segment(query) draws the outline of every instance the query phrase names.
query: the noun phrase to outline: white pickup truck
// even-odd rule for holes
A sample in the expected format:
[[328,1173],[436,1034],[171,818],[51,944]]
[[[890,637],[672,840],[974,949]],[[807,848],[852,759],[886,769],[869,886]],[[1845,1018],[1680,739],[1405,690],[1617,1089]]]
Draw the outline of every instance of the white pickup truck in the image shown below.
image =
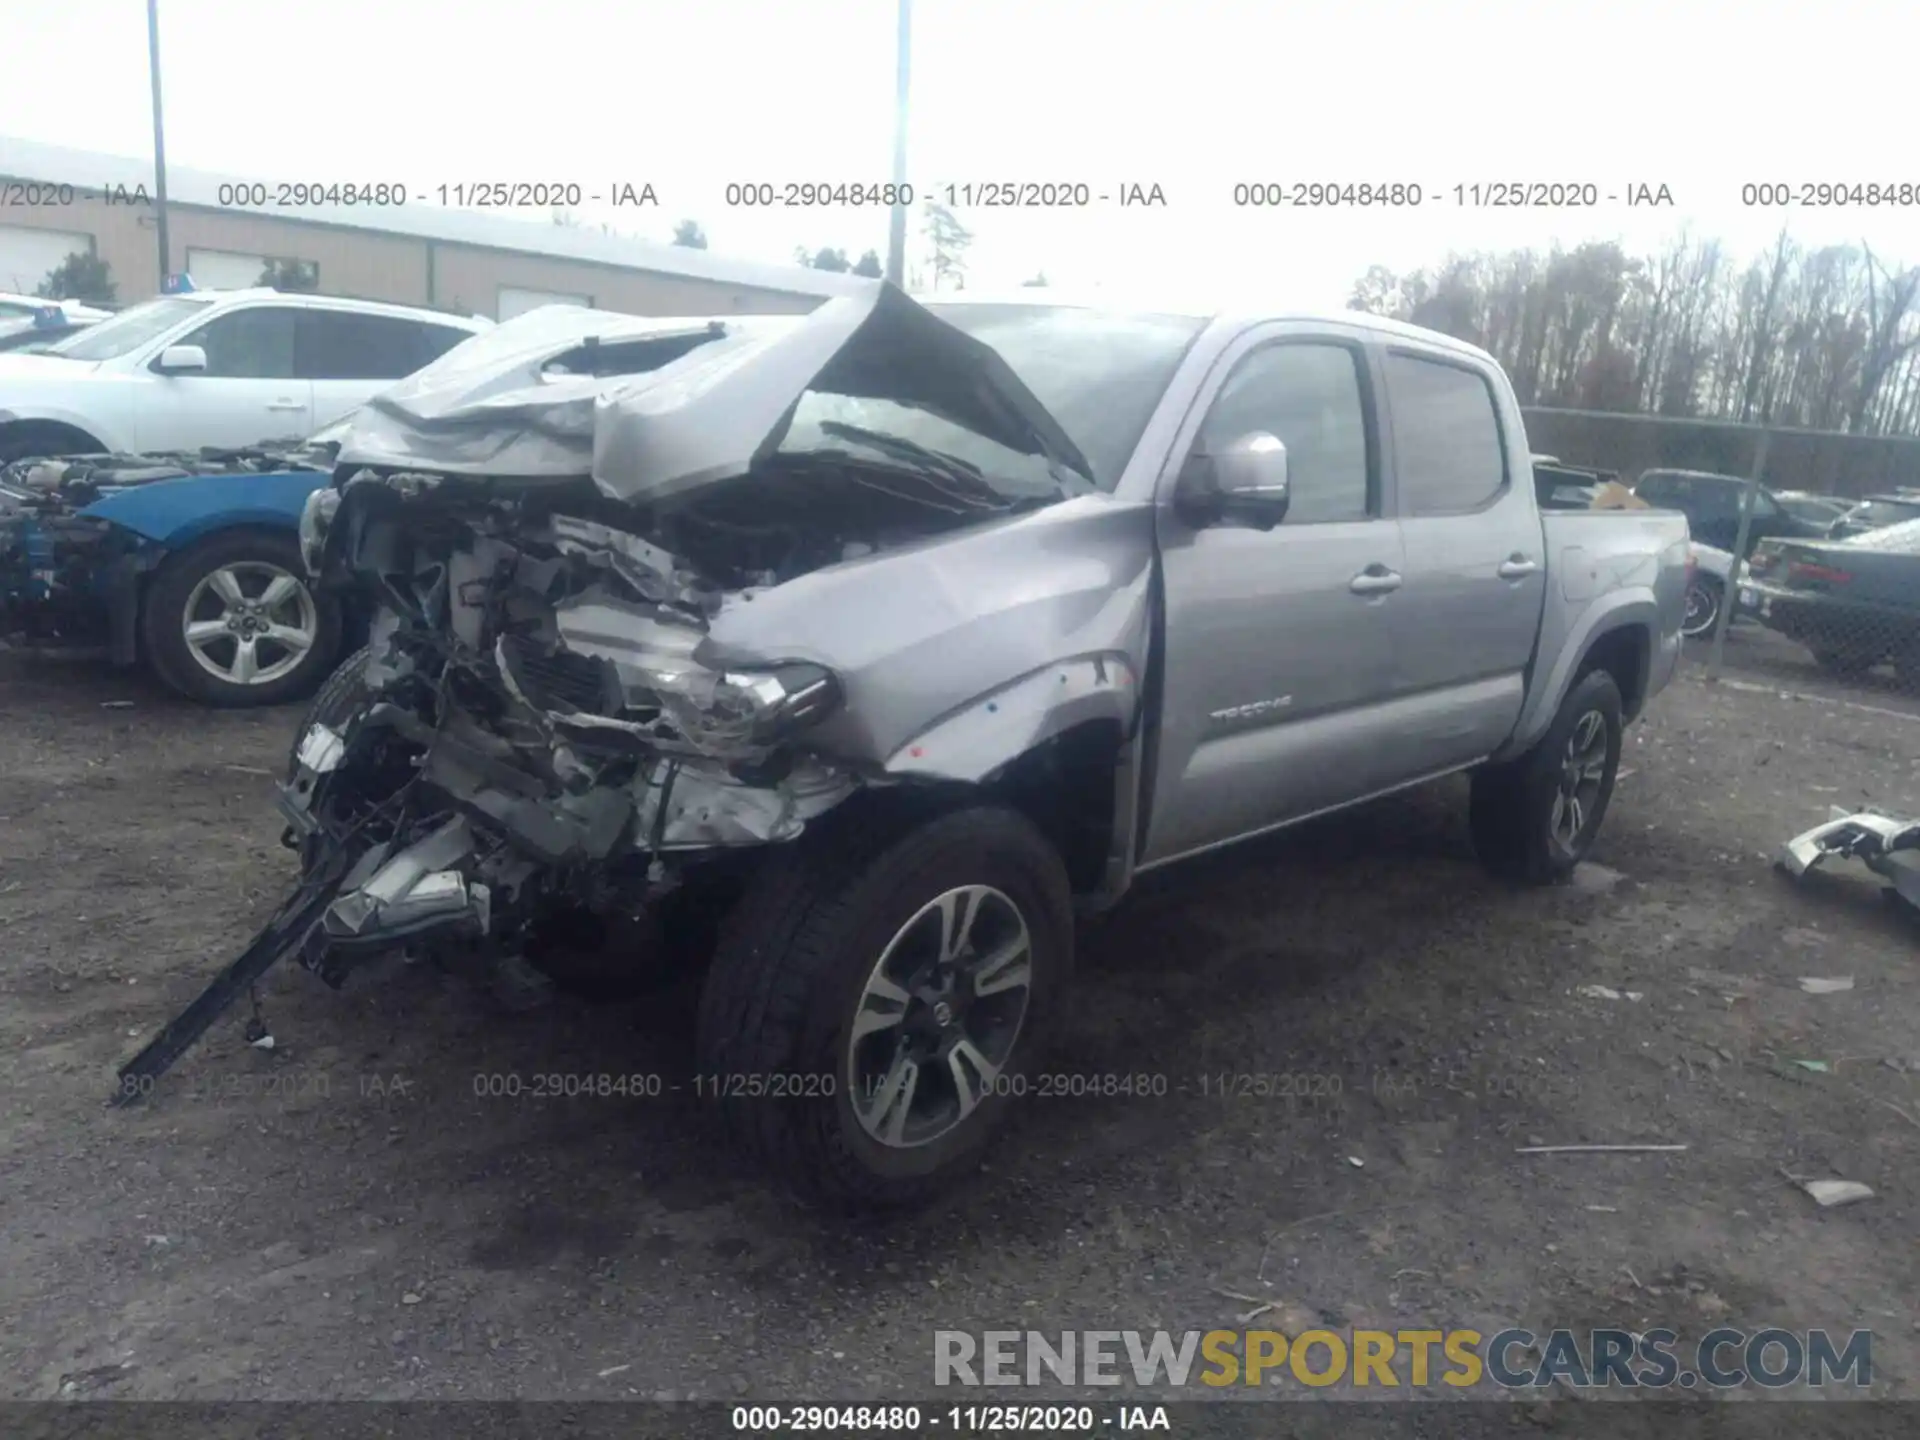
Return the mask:
[[0,354],[0,463],[30,456],[244,447],[281,440],[299,440],[355,409],[379,390],[429,363],[492,322],[377,302],[254,289],[170,294],[128,308],[34,354]]

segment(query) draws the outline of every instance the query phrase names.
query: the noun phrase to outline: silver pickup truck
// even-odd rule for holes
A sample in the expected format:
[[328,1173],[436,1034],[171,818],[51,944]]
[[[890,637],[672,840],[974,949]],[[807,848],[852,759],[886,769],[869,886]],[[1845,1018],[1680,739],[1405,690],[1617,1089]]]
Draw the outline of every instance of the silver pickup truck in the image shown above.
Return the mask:
[[1488,866],[1521,882],[1560,877],[1593,845],[1613,787],[1624,728],[1675,671],[1688,572],[1685,520],[1662,512],[1540,513],[1514,393],[1488,355],[1444,336],[1374,318],[1128,311],[1039,299],[921,303],[879,285],[802,317],[645,320],[553,306],[469,341],[361,410],[301,525],[308,565],[323,586],[359,585],[379,602],[370,644],[327,683],[296,737],[281,801],[302,879],[279,913],[206,992],[121,1070],[120,1099],[136,1099],[265,968],[290,955],[336,985],[366,958],[402,947],[506,981],[536,972],[554,919],[682,924],[694,898],[725,909],[698,1012],[699,1092],[747,1145],[802,1189],[846,1201],[895,1204],[928,1194],[976,1159],[1021,1093],[1072,971],[1075,911],[1114,905],[1140,873],[1451,772],[1472,770],[1472,838]]

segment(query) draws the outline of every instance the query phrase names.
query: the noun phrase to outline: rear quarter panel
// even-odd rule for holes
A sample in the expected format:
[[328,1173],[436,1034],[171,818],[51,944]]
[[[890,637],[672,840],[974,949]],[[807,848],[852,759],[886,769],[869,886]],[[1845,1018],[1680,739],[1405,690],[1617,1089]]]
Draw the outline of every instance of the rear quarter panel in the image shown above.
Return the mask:
[[1514,734],[1494,759],[1507,759],[1528,749],[1545,732],[1595,644],[1616,629],[1637,628],[1646,635],[1645,669],[1638,688],[1641,707],[1671,681],[1680,657],[1689,538],[1686,517],[1670,511],[1543,512],[1542,521],[1549,567],[1547,593],[1529,693]]

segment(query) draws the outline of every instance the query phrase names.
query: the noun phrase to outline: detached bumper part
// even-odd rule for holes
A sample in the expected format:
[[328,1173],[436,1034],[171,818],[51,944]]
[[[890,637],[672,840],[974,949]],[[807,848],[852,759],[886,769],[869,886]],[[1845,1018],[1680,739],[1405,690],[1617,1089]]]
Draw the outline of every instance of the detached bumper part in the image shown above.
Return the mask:
[[155,1082],[190,1048],[217,1018],[279,961],[304,949],[342,885],[348,871],[346,852],[337,850],[309,872],[268,923],[234,961],[213,980],[204,991],[117,1071],[118,1083],[109,1103],[122,1106],[135,1103],[150,1093]]
[[413,845],[386,859],[370,854],[360,868],[373,867],[369,876],[350,875],[345,892],[328,907],[321,924],[328,943],[335,946],[371,945],[385,947],[400,938],[451,925],[485,936],[491,925],[491,893],[488,886],[471,880],[453,866],[474,856],[474,834],[465,817],[455,817]]
[[1776,863],[1797,879],[1831,856],[1856,859],[1891,883],[1896,894],[1909,906],[1920,911],[1920,821],[1903,820],[1871,811],[1849,812],[1834,806],[1827,821],[1786,842]]

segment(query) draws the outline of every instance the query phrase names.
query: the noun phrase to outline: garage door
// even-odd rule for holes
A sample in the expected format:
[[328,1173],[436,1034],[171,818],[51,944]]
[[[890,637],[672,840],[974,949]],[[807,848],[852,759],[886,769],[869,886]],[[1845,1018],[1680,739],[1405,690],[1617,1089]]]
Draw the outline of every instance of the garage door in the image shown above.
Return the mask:
[[552,292],[499,286],[496,319],[503,321],[546,305],[562,304],[592,307],[592,298],[586,295]]
[[261,276],[268,263],[264,256],[189,247],[186,253],[186,270],[196,288],[202,290],[215,289],[219,290],[253,288],[259,285]]
[[62,232],[17,226],[0,226],[0,291],[32,295],[52,270],[59,267],[69,254],[91,252],[93,241],[88,233]]

